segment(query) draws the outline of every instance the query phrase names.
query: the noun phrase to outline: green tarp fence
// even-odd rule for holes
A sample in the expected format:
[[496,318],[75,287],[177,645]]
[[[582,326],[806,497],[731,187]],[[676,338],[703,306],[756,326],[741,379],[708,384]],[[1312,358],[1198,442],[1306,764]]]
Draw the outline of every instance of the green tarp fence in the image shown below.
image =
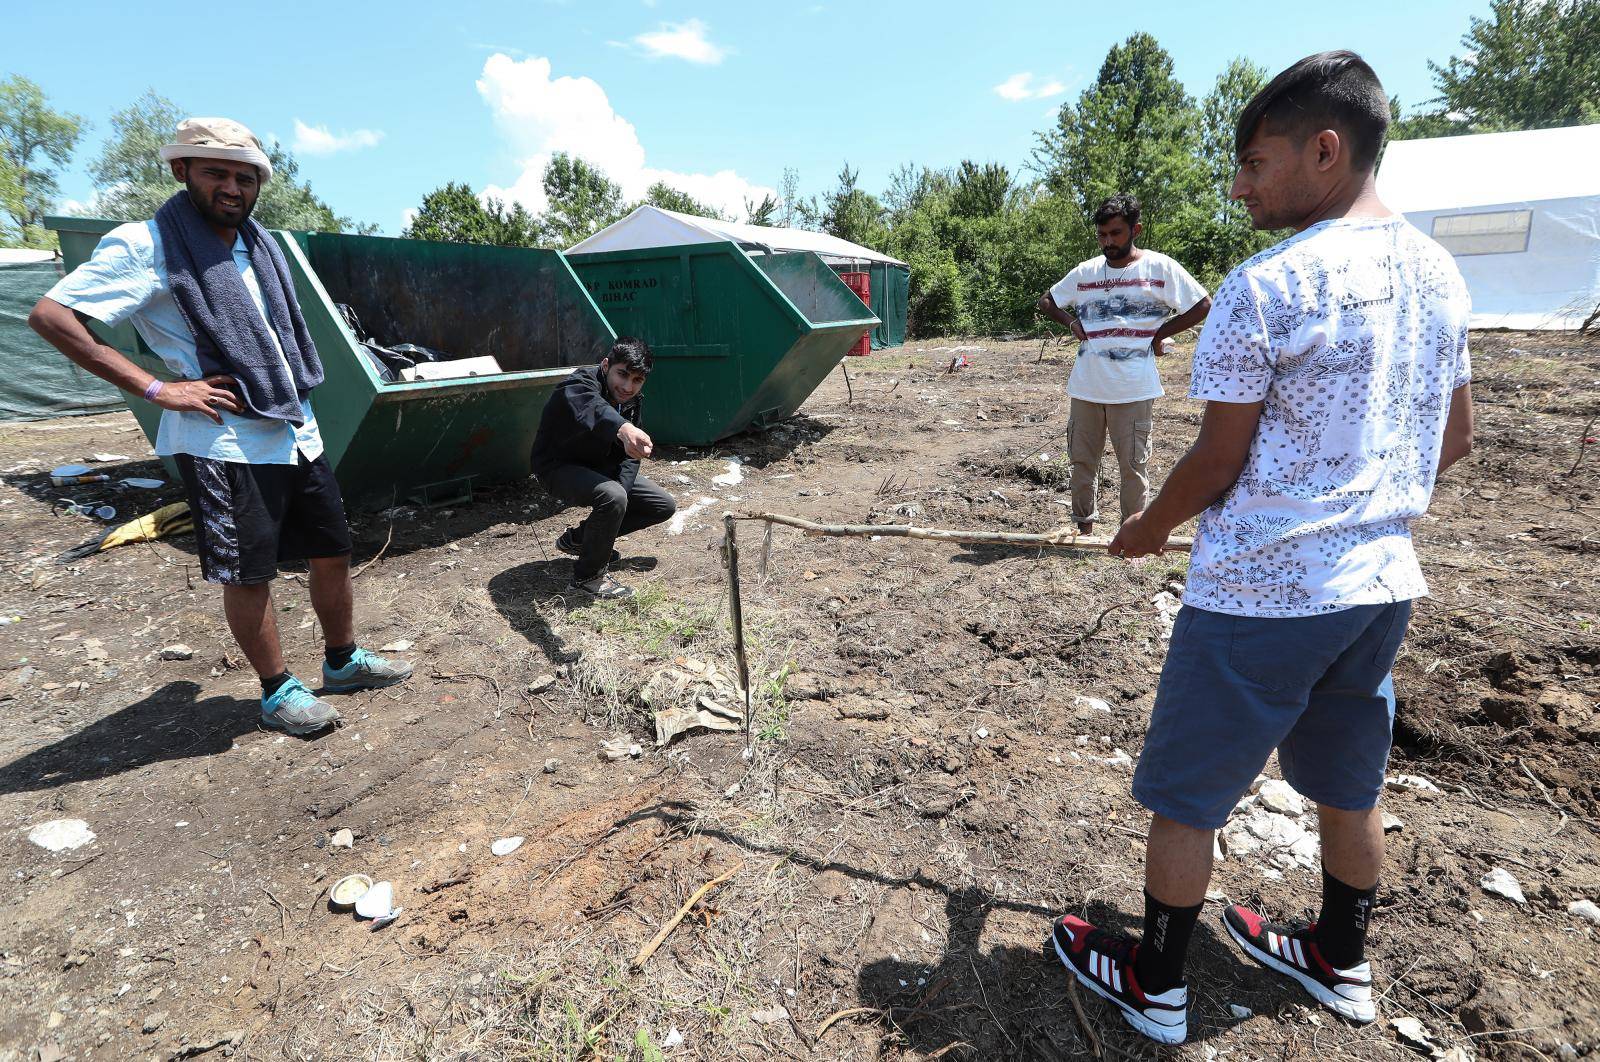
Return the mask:
[[871,311],[880,319],[880,324],[871,332],[871,345],[873,349],[902,346],[906,340],[909,293],[909,267],[880,262],[862,262],[854,264],[834,264],[830,267],[837,273],[854,272],[867,272],[870,276]]
[[59,264],[52,261],[28,262],[0,261],[0,421],[30,420],[64,416],[107,412],[124,407],[123,398],[115,388],[74,365],[37,335],[25,322],[30,311],[61,275]]

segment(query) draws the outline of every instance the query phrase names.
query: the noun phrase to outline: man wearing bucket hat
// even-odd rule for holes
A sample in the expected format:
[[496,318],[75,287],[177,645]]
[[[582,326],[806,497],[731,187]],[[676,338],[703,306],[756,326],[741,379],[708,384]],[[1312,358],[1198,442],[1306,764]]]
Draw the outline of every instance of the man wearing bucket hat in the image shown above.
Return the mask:
[[[355,646],[349,558],[351,543],[339,488],[327,459],[308,395],[323,379],[322,365],[300,312],[285,257],[266,229],[250,218],[262,186],[273,177],[272,164],[257,138],[242,124],[223,118],[189,118],[159,153],[183,187],[148,221],[121,225],[104,236],[91,258],[48,292],[31,313],[30,325],[78,366],[162,408],[155,452],[176,461],[188,492],[203,576],[221,585],[228,627],[261,679],[263,723],[293,734],[310,734],[339,723],[340,714],[288,672],[281,649],[269,585],[281,561],[306,560],[310,569],[310,596],[327,641],[323,672],[324,691],[343,692],[394,685],[410,677],[411,665],[385,660]],[[85,325],[92,319],[110,326],[128,322],[176,379],[163,382],[96,338]]]

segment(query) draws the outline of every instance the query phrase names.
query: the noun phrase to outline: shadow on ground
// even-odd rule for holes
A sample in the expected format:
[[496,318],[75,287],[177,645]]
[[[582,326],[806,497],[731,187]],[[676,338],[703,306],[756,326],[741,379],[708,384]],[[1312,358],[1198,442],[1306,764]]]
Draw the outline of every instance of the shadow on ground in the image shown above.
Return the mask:
[[201,686],[191,681],[173,681],[147,697],[0,768],[0,793],[9,794],[51,789],[77,782],[99,779],[163,761],[205,757],[228,751],[238,736],[258,730],[259,703],[226,696],[197,699]]

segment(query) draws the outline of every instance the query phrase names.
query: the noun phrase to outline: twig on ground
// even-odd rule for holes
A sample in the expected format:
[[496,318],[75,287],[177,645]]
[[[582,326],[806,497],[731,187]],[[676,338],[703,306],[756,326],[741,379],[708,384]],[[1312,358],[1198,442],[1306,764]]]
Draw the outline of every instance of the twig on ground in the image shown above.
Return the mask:
[[372,565],[382,557],[391,543],[393,538],[394,522],[393,517],[391,517],[385,541],[378,552],[371,558],[359,566],[351,575],[352,580],[358,578]]
[[1125,601],[1115,603],[1101,611],[1091,626],[1068,643],[1068,647],[1075,647],[1083,644],[1100,632],[1106,619],[1110,613],[1120,608],[1137,607],[1138,601]]
[[259,886],[262,892],[266,894],[277,907],[280,915],[280,936],[286,936],[288,911],[284,904],[268,889],[264,886]]
[[847,366],[845,362],[841,360],[840,365],[847,387],[847,405],[853,405],[853,391]]
[[696,890],[668,921],[650,942],[643,947],[630,963],[630,967],[636,971],[640,970],[668,936],[701,899],[714,888],[732,878],[742,866],[741,864],[706,883]]
[[1566,474],[1570,476],[1576,473],[1583,459],[1590,444],[1589,440],[1593,437],[1592,432],[1600,418],[1600,414],[1596,414],[1589,419],[1585,425],[1580,436],[1579,449],[1573,464],[1568,470]]
[[996,1026],[1014,1050],[1016,1049],[1016,1043],[993,1010],[986,993],[986,989],[977,968],[973,955],[969,952],[967,957],[971,968],[978,985],[985,1009]]
[[819,1026],[815,1035],[816,1040],[820,1040],[833,1025],[845,1018],[863,1014],[882,1016],[885,1012],[875,1007],[862,1006],[842,1009],[827,1017]]
[[1538,779],[1524,761],[1520,757],[1517,762],[1522,771],[1537,787],[1547,805],[1557,812],[1560,818],[1558,825],[1552,832],[1552,836],[1559,833],[1567,823],[1569,816],[1554,800],[1545,785]]
[[1098,1035],[1089,1021],[1080,1001],[1076,977],[1070,977],[1068,984],[1068,996],[1085,1039],[1094,1057],[1103,1058],[1103,1052]]

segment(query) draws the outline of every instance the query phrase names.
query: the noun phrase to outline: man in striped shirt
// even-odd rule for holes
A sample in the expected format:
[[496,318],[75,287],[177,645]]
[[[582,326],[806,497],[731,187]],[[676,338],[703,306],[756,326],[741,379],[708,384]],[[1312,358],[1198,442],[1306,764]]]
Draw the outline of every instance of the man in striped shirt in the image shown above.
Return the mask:
[[1117,195],[1105,201],[1093,216],[1103,254],[1078,265],[1038,301],[1037,310],[1069,328],[1081,343],[1067,387],[1071,402],[1068,430],[1073,516],[1080,532],[1090,533],[1097,518],[1097,480],[1108,433],[1118,458],[1121,474],[1121,520],[1144,508],[1148,499],[1147,463],[1149,459],[1153,401],[1164,393],[1155,364],[1166,339],[1202,322],[1211,308],[1208,294],[1179,263],[1167,256],[1135,245],[1142,231],[1140,203],[1132,195]]

